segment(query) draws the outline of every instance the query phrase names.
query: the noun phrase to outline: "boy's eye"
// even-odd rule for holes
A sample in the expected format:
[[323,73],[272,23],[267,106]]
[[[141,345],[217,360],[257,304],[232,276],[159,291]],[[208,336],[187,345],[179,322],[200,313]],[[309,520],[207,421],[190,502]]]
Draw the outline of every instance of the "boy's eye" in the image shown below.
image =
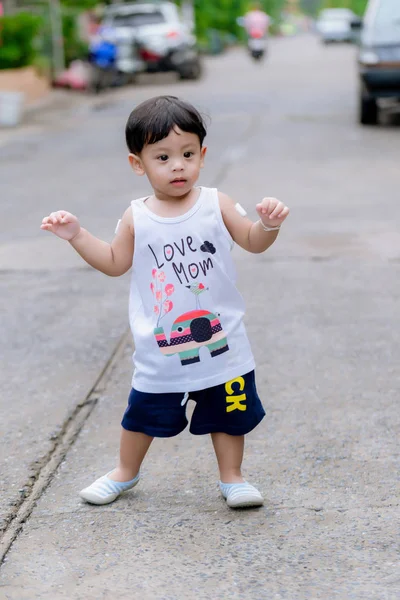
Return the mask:
[[163,162],[167,161],[168,159],[168,155],[161,155],[157,157],[157,159]]
[[194,153],[190,151],[188,151],[184,153],[184,158],[189,158],[194,155]]

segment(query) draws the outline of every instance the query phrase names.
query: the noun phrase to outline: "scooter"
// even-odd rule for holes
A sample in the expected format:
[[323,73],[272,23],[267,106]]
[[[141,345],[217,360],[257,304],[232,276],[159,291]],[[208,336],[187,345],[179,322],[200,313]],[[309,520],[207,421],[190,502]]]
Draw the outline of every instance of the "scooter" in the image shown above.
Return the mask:
[[89,49],[89,63],[91,66],[91,80],[90,87],[93,92],[98,93],[112,86],[116,80],[117,73],[116,66],[116,62],[117,50],[113,34],[106,28],[101,28],[97,36],[92,39]]
[[265,35],[261,32],[257,30],[253,30],[249,33],[248,42],[248,49],[251,55],[254,60],[258,61],[263,58],[266,53],[267,47],[267,41]]

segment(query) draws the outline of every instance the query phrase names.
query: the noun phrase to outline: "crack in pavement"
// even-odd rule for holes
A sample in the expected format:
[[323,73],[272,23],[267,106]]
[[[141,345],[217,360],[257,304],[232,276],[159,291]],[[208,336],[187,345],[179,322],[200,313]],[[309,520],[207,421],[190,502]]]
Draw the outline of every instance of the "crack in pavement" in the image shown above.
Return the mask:
[[31,482],[23,486],[26,493],[22,496],[20,501],[14,508],[4,529],[1,533],[0,542],[0,569],[11,546],[16,539],[23,525],[29,518],[36,504],[50,483],[57,469],[76,439],[78,435],[97,403],[99,396],[104,390],[111,374],[129,342],[130,336],[129,328],[120,338],[117,344],[86,397],[78,403],[70,415],[61,425],[60,432],[57,436],[53,447],[41,463],[40,467],[30,476]]

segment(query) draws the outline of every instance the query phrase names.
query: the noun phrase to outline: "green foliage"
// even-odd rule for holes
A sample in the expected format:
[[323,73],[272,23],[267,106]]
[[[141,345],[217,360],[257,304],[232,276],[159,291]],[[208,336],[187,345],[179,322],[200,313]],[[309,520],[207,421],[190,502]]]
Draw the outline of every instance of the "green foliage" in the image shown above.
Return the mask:
[[257,3],[252,0],[194,0],[196,20],[196,32],[200,42],[206,42],[212,46],[217,46],[219,39],[219,44],[223,45],[226,38],[230,39],[232,35],[239,39],[244,37],[244,32],[242,27],[237,24],[237,18],[244,15],[257,4],[261,5],[261,8],[273,18],[276,23],[279,21],[281,11],[286,0],[261,0]]
[[68,66],[73,60],[86,58],[88,54],[88,45],[80,39],[77,23],[77,17],[72,14],[64,14],[62,17],[62,28],[64,43],[64,49],[66,66]]
[[325,0],[322,4],[322,8],[347,8],[354,11],[357,14],[361,16],[364,14],[365,10],[368,0]]
[[99,5],[99,1],[97,0],[62,0],[61,3],[64,6],[74,8],[78,8],[83,11],[89,9],[91,9]]
[[41,18],[27,13],[18,13],[20,14],[5,16],[0,18],[0,69],[5,69],[18,68],[28,66],[34,63],[37,53],[35,44],[37,36],[41,28],[42,22]]
[[247,2],[244,0],[195,0],[196,30],[197,34],[200,39],[204,39],[208,37],[210,30],[215,30],[221,32],[227,32],[236,35],[239,33],[239,27],[236,22],[236,18],[244,13]]
[[316,16],[321,8],[322,0],[300,0],[300,8],[305,14],[313,16]]

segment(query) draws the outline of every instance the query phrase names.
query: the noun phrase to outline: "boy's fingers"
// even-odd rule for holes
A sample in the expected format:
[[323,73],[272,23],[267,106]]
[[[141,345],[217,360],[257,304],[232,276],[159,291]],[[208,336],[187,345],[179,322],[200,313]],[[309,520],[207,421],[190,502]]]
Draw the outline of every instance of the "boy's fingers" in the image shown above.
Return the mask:
[[53,212],[48,216],[43,218],[42,220],[42,224],[52,224],[54,225],[58,223],[67,223],[71,222],[70,216],[72,216],[70,214],[65,211],[56,211],[58,212]]
[[279,204],[279,202],[275,200],[271,200],[269,204],[269,214],[272,214],[276,209]]
[[264,199],[262,205],[262,210],[263,214],[268,214],[271,208],[271,204],[269,199]]
[[284,218],[289,214],[289,208],[285,206],[282,202],[275,198],[263,198],[262,202],[256,205],[258,212],[262,214],[267,215],[269,219]]
[[282,203],[278,202],[278,203],[274,208],[270,214],[270,218],[275,218],[281,212],[284,207],[284,206]]
[[278,216],[279,218],[286,217],[289,213],[289,208],[287,207],[285,207]]
[[58,211],[57,215],[59,216],[59,221],[62,223],[69,223],[73,221],[71,219],[72,215],[71,214],[65,211]]

